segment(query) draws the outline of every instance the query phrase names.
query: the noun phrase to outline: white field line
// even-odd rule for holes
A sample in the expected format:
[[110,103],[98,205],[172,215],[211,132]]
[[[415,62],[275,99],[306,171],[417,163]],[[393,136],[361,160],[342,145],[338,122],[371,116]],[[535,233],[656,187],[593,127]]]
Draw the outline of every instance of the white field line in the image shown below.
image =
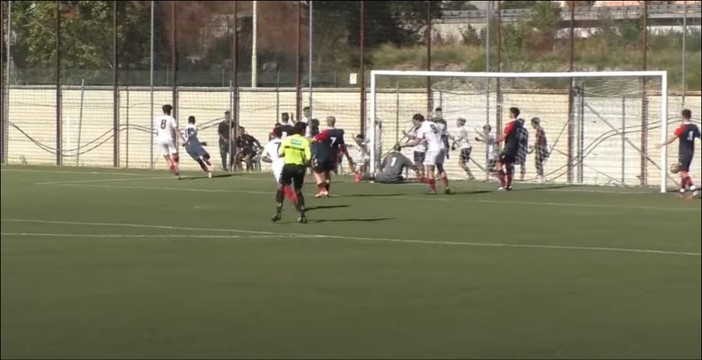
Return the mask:
[[304,239],[309,238],[335,239],[374,242],[383,242],[440,245],[483,247],[494,247],[562,250],[637,253],[701,257],[699,252],[684,252],[648,249],[621,248],[603,247],[571,246],[532,244],[483,243],[454,241],[438,241],[386,238],[378,238],[332,235],[275,232],[231,229],[205,228],[139,224],[66,221],[31,219],[1,219],[2,222],[36,223],[51,224],[93,226],[161,229],[187,231],[224,232],[250,234],[271,235],[283,238],[292,237]]
[[131,181],[154,180],[162,180],[171,178],[172,179],[175,177],[171,176],[161,176],[159,177],[153,177],[131,178],[122,178],[100,179],[92,179],[76,180],[62,181],[40,182],[34,184],[39,185],[54,185],[73,184],[77,184],[99,182],[120,182]]
[[48,170],[30,169],[8,168],[2,168],[1,171],[4,172],[28,172],[45,173],[68,174],[96,175],[120,175],[131,176],[150,175],[147,173],[133,173],[117,171],[81,171],[59,170]]
[[54,233],[50,233],[2,232],[0,235],[5,236],[19,236],[23,237],[27,236],[34,237],[56,237],[85,238],[154,238],[199,239],[249,239],[270,238],[299,237],[301,236],[261,235],[206,235],[180,234],[169,234],[165,235],[153,234],[80,234]]
[[[577,208],[598,208],[611,209],[634,210],[672,211],[677,212],[699,212],[702,208],[677,208],[642,206],[608,205],[573,203],[549,202],[524,201],[512,200],[482,199],[461,199],[456,196],[440,197],[426,195],[422,197],[404,196],[395,196],[385,197],[384,200],[436,201],[447,202],[482,203],[519,205],[540,206],[574,207]],[[247,190],[215,189],[181,188],[167,187],[145,186],[115,185],[84,185],[62,184],[52,184],[60,186],[75,186],[88,187],[111,188],[154,190],[193,192],[216,193],[233,193],[256,194],[272,196],[273,190],[267,192],[263,191]],[[332,195],[343,199],[344,195]],[[305,194],[305,196],[314,196],[314,194]]]

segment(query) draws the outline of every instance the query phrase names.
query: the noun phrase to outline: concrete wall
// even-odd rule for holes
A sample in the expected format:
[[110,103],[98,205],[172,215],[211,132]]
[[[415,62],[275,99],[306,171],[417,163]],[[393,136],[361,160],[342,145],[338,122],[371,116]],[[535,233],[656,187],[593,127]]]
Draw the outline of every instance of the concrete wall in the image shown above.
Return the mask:
[[[598,97],[596,93],[585,97],[583,135],[584,158],[582,178],[584,183],[640,185],[641,168],[641,97],[609,94]],[[78,88],[66,88],[63,92],[63,130],[64,166],[112,166],[113,154],[112,126],[113,122],[112,90],[108,88],[89,88],[83,92]],[[8,159],[9,163],[54,164],[56,156],[42,147],[54,148],[56,143],[55,89],[43,87],[13,87],[9,92],[9,117],[12,124],[9,130]],[[151,126],[151,94],[147,89],[139,88],[120,91],[120,167],[149,168],[153,160],[157,169],[164,166],[160,153],[153,149],[149,130]],[[541,118],[553,151],[546,167],[547,178],[557,182],[565,182],[567,143],[568,98],[565,94],[504,93],[504,107],[518,106],[527,121],[536,116]],[[182,125],[190,114],[196,116],[202,141],[207,141],[215,164],[220,165],[216,126],[230,106],[230,92],[221,88],[180,89],[176,117]],[[264,144],[279,112],[295,112],[295,92],[289,89],[277,92],[273,89],[243,89],[240,94],[240,124]],[[380,91],[377,96],[377,116],[382,122],[383,153],[387,151],[402,137],[401,130],[409,128],[412,114],[426,111],[426,94],[422,89],[413,90],[403,89],[400,94],[394,90]],[[472,132],[488,122],[495,124],[495,96],[491,93],[489,113],[486,107],[487,97],[483,92],[461,93],[434,91],[434,104],[442,107],[451,127],[458,116],[465,117]],[[349,135],[360,132],[360,96],[358,92],[339,89],[315,89],[313,95],[314,116],[323,123],[326,116],[333,115]],[[645,163],[649,185],[660,184],[660,150],[656,147],[661,141],[659,106],[661,98],[653,94],[649,97],[648,156],[653,162]],[[669,135],[679,122],[682,105],[681,96],[669,96]],[[161,104],[171,103],[171,89],[157,89],[153,94],[153,113],[159,115]],[[457,167],[458,152],[451,152],[448,167],[451,177],[462,178],[464,173]],[[694,118],[699,119],[701,98],[697,95],[686,97],[686,106],[692,110]],[[474,142],[473,158],[484,167],[485,147]],[[700,145],[693,169],[693,177],[699,182]],[[532,154],[527,163],[527,179],[535,176]],[[669,146],[669,163],[677,158],[677,144]],[[197,164],[187,157],[182,163],[185,169],[198,169]],[[472,163],[475,174],[481,178],[485,175]],[[303,105],[308,103],[309,95],[306,91],[303,95]],[[618,132],[623,128],[627,131],[624,137]],[[76,154],[80,142],[81,155]]]

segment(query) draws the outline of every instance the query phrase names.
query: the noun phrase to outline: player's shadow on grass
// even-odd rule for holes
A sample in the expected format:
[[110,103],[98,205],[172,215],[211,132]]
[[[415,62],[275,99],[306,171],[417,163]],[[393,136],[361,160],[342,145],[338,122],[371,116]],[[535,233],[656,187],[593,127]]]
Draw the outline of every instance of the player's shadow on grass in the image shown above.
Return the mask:
[[395,193],[391,193],[389,194],[356,194],[342,195],[342,197],[383,197],[402,196],[407,194]]
[[377,222],[391,220],[395,219],[393,218],[370,218],[362,219],[354,218],[350,218],[348,219],[311,219],[310,218],[309,223],[315,223],[338,222]]
[[454,191],[453,195],[475,195],[488,193],[495,192],[494,190],[465,190],[463,191]]
[[[226,174],[217,174],[212,176],[212,178],[225,178],[229,177],[238,176],[242,174],[224,173]],[[208,179],[208,177],[206,176],[193,176],[191,177],[183,177],[182,180],[197,180]]]
[[583,186],[579,185],[559,184],[556,184],[552,185],[534,185],[529,187],[521,188],[515,188],[515,190],[522,191],[544,190],[560,189],[569,188],[573,188],[581,187]]
[[343,204],[345,205],[326,205],[310,207],[306,208],[306,210],[304,211],[308,212],[316,210],[331,209],[342,208],[346,208],[350,206],[351,205],[347,205]]

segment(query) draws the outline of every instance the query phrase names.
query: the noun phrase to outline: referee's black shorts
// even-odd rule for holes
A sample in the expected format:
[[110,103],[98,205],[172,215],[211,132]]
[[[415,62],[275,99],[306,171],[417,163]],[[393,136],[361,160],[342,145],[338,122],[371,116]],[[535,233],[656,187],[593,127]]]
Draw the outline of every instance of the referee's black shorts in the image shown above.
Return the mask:
[[285,185],[292,185],[295,190],[299,190],[302,189],[303,184],[306,171],[306,167],[303,165],[289,164],[285,164],[282,170],[280,180],[280,184]]

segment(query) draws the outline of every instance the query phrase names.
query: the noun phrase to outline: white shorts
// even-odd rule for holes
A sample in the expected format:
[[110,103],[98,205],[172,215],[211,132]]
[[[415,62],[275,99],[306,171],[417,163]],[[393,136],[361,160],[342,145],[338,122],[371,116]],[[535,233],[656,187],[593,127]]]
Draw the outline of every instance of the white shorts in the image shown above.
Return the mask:
[[272,170],[274,178],[276,182],[280,182],[280,179],[284,164],[281,160],[281,162],[274,162],[272,165]]
[[163,155],[165,156],[166,155],[177,154],[178,152],[173,140],[169,139],[157,139],[156,143],[157,147],[157,148],[161,150]]
[[445,159],[445,151],[446,150],[443,149],[439,150],[428,150],[426,153],[426,157],[424,163],[427,166],[433,166],[439,164],[443,164]]

